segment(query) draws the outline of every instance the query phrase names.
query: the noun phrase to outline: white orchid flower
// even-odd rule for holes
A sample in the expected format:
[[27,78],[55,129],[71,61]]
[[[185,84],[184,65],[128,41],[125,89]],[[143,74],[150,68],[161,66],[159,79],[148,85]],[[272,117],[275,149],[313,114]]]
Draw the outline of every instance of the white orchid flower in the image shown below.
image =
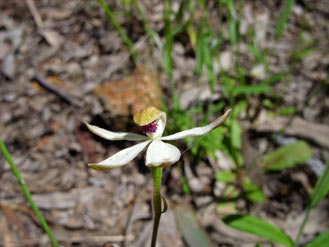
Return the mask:
[[163,167],[172,165],[180,159],[181,154],[178,148],[170,144],[163,142],[164,141],[169,141],[181,139],[192,136],[200,136],[208,133],[224,123],[231,113],[231,109],[227,110],[223,115],[204,127],[198,127],[186,130],[167,136],[162,136],[166,123],[166,113],[161,111],[154,107],[149,107],[134,115],[134,122],[139,125],[141,129],[147,136],[132,133],[118,132],[114,132],[92,125],[85,123],[89,130],[95,134],[105,139],[113,141],[117,140],[140,141],[145,141],[130,147],[122,150],[105,160],[94,164],[88,164],[90,167],[99,170],[105,170],[126,165],[136,157],[140,153],[147,148],[146,157],[146,166],[153,167]]

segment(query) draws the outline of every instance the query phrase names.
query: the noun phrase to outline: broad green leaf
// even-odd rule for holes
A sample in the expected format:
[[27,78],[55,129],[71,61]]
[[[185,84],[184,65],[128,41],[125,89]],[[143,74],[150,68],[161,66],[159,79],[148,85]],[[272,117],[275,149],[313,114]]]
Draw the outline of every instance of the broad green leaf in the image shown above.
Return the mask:
[[261,166],[267,171],[279,171],[288,168],[293,167],[297,165],[305,163],[312,155],[312,151],[308,144],[302,141],[297,142],[286,146],[281,147],[270,153],[264,156],[263,161],[262,159]]
[[311,195],[310,200],[310,207],[313,208],[317,207],[318,205],[322,200],[328,193],[329,189],[329,158],[326,163],[326,166],[322,174],[318,179],[314,189]]
[[305,246],[307,247],[327,247],[329,242],[329,230],[327,230],[327,231],[323,233],[318,236],[310,243]]
[[174,209],[177,222],[179,230],[183,236],[188,246],[193,247],[211,247],[212,245],[209,238],[201,226],[200,226],[195,214],[191,209],[185,207],[181,207],[179,206]]
[[271,224],[262,219],[253,216],[247,215],[227,215],[221,219],[229,226],[236,229],[253,234],[271,241],[289,246],[294,246],[294,244],[290,237],[285,234],[282,230]]
[[235,181],[236,179],[236,174],[232,172],[226,171],[221,171],[216,174],[216,180],[226,183]]
[[285,4],[282,11],[281,11],[276,27],[275,34],[276,38],[279,38],[281,36],[287,21],[288,21],[289,17],[292,7],[294,4],[294,0],[286,0]]
[[260,203],[265,201],[265,197],[262,190],[258,188],[258,187],[254,185],[254,188],[251,190],[246,191],[246,195],[249,200],[256,203]]
[[265,197],[262,190],[257,186],[251,182],[251,180],[247,177],[245,177],[242,185],[248,199],[254,202],[263,202],[265,201]]

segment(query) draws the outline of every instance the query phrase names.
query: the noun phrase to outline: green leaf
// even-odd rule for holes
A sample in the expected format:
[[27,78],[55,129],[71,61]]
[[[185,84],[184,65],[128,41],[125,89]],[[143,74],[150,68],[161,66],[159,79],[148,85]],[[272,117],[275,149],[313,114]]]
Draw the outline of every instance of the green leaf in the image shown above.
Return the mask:
[[191,209],[185,207],[181,207],[179,206],[174,209],[177,222],[179,230],[183,236],[188,246],[193,247],[211,247],[212,245],[209,238],[204,230],[200,226],[195,214]]
[[237,43],[238,39],[238,32],[237,27],[236,12],[234,6],[234,1],[232,0],[228,0],[226,3],[229,13],[228,21],[229,33],[229,37],[231,45],[233,45]]
[[171,10],[171,6],[170,2],[166,2],[165,7],[163,14],[165,26],[164,31],[165,35],[163,49],[163,58],[162,58],[164,69],[166,73],[171,80],[172,77],[172,72],[173,66],[172,53],[174,38],[175,34],[172,26],[171,15],[170,17]]
[[110,7],[108,6],[104,0],[97,0],[105,12],[109,20],[119,34],[120,38],[122,39],[124,43],[128,48],[130,52],[135,63],[136,63],[136,53],[133,48],[133,43],[131,39],[128,36],[121,25],[120,25],[116,19],[114,14]]
[[40,222],[42,227],[47,234],[51,243],[53,247],[58,247],[59,245],[54,236],[46,221],[43,216],[33,199],[30,192],[27,187],[17,167],[14,163],[11,156],[2,140],[0,138],[0,154],[1,152],[8,163],[14,176],[15,176],[21,188],[21,189],[35,214]]
[[240,149],[242,146],[242,129],[239,124],[237,120],[233,120],[232,122],[231,129],[231,143],[232,147],[237,148],[235,149]]
[[216,211],[221,214],[228,214],[237,213],[236,201],[221,201],[217,204],[216,209]]
[[189,195],[191,194],[191,190],[188,184],[186,176],[181,176],[181,179],[182,189],[185,195]]
[[253,234],[271,241],[289,246],[294,246],[294,244],[290,237],[285,234],[282,230],[271,224],[262,219],[248,215],[227,215],[221,219],[229,226],[236,229]]
[[249,200],[256,203],[260,203],[265,201],[265,197],[262,190],[260,189],[255,185],[254,184],[252,189],[246,190],[246,195]]
[[262,159],[261,166],[267,171],[279,171],[288,168],[293,167],[297,165],[305,163],[312,155],[312,151],[308,144],[302,141],[297,142],[286,146],[281,147],[270,153],[264,156],[263,161]]
[[236,179],[236,174],[232,172],[226,171],[221,171],[216,174],[216,180],[226,183],[235,181]]
[[285,116],[293,115],[296,111],[295,107],[291,106],[286,106],[288,107],[283,107],[279,110],[279,114]]
[[252,52],[256,59],[261,63],[265,65],[268,70],[268,67],[269,65],[265,58],[263,53],[259,50],[256,38],[254,36],[253,41],[253,45],[248,45],[247,47],[250,52]]
[[273,110],[274,109],[274,105],[270,99],[266,98],[267,99],[264,99],[262,103],[263,105],[264,106],[269,109]]
[[165,37],[165,39],[163,49],[163,63],[164,69],[168,76],[171,78],[172,76],[173,62],[171,52],[172,54],[173,42],[174,38],[173,35],[169,34],[168,33]]
[[275,74],[268,78],[263,80],[262,83],[266,84],[270,84],[276,82],[277,82],[286,77],[287,75],[283,73],[277,73],[279,74]]
[[323,233],[318,236],[310,243],[305,246],[307,247],[327,247],[329,242],[329,230],[327,230],[327,231]]
[[310,207],[313,208],[317,207],[318,205],[322,200],[328,193],[329,189],[329,158],[326,163],[326,166],[322,174],[318,179],[314,189],[310,197]]
[[285,4],[281,13],[280,14],[277,24],[276,28],[275,33],[276,38],[279,38],[281,36],[287,21],[288,21],[289,17],[292,7],[294,4],[294,0],[286,0]]
[[196,51],[196,74],[197,76],[201,76],[203,68],[204,60],[204,50],[203,48],[204,44],[203,35],[203,31],[204,25],[202,21],[198,28],[197,34]]
[[252,94],[262,94],[273,91],[272,90],[272,87],[268,85],[260,84],[258,85],[241,85],[237,87],[232,88],[231,92],[232,96],[237,96],[243,94],[249,95]]
[[231,184],[229,184],[225,189],[223,193],[222,192],[222,197],[226,199],[237,199],[237,197],[238,197],[240,193],[236,186]]
[[247,177],[245,177],[242,185],[248,199],[254,202],[263,202],[265,201],[265,197],[262,190],[257,186],[251,182],[251,180]]

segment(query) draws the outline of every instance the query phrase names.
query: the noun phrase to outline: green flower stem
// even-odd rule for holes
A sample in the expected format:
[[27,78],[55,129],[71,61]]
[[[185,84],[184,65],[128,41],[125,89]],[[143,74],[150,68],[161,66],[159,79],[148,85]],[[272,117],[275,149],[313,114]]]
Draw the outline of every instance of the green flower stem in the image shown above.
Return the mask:
[[24,194],[30,205],[32,209],[41,223],[42,226],[45,231],[48,235],[53,247],[55,247],[59,246],[59,245],[49,227],[38,208],[34,202],[28,189],[17,168],[13,162],[11,157],[9,153],[1,139],[0,140],[0,149],[2,152],[5,158],[9,164],[13,173],[18,181]]
[[153,197],[154,211],[154,218],[153,231],[152,236],[151,247],[155,247],[156,245],[157,236],[160,219],[162,212],[162,207],[161,188],[161,187],[162,167],[153,167],[151,168],[152,172],[152,175],[154,187]]

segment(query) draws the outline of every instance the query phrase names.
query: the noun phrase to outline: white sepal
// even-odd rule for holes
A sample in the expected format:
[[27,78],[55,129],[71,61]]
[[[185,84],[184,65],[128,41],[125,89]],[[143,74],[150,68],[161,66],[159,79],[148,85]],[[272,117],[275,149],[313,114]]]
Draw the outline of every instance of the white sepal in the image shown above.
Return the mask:
[[187,130],[182,131],[171,135],[160,138],[161,140],[165,140],[167,141],[181,139],[188,137],[195,136],[199,136],[204,135],[208,133],[219,126],[224,123],[224,122],[229,116],[231,112],[231,109],[229,109],[220,117],[211,123],[207,125],[202,127],[198,127]]
[[146,159],[146,166],[153,167],[162,167],[169,166],[173,164],[179,160],[181,155],[179,149],[174,146],[170,144],[162,142],[163,141],[158,140],[154,140],[150,145],[147,150]]
[[105,160],[99,163],[93,164],[88,164],[88,166],[94,169],[99,170],[104,170],[122,166],[127,164],[131,161],[140,153],[144,150],[151,141],[152,140],[150,140],[135,145],[118,152],[112,156]]
[[140,141],[150,139],[145,136],[133,133],[119,132],[115,132],[109,131],[99,127],[93,125],[87,124],[89,123],[84,122],[90,131],[95,134],[105,139],[110,140],[123,140],[136,141]]

